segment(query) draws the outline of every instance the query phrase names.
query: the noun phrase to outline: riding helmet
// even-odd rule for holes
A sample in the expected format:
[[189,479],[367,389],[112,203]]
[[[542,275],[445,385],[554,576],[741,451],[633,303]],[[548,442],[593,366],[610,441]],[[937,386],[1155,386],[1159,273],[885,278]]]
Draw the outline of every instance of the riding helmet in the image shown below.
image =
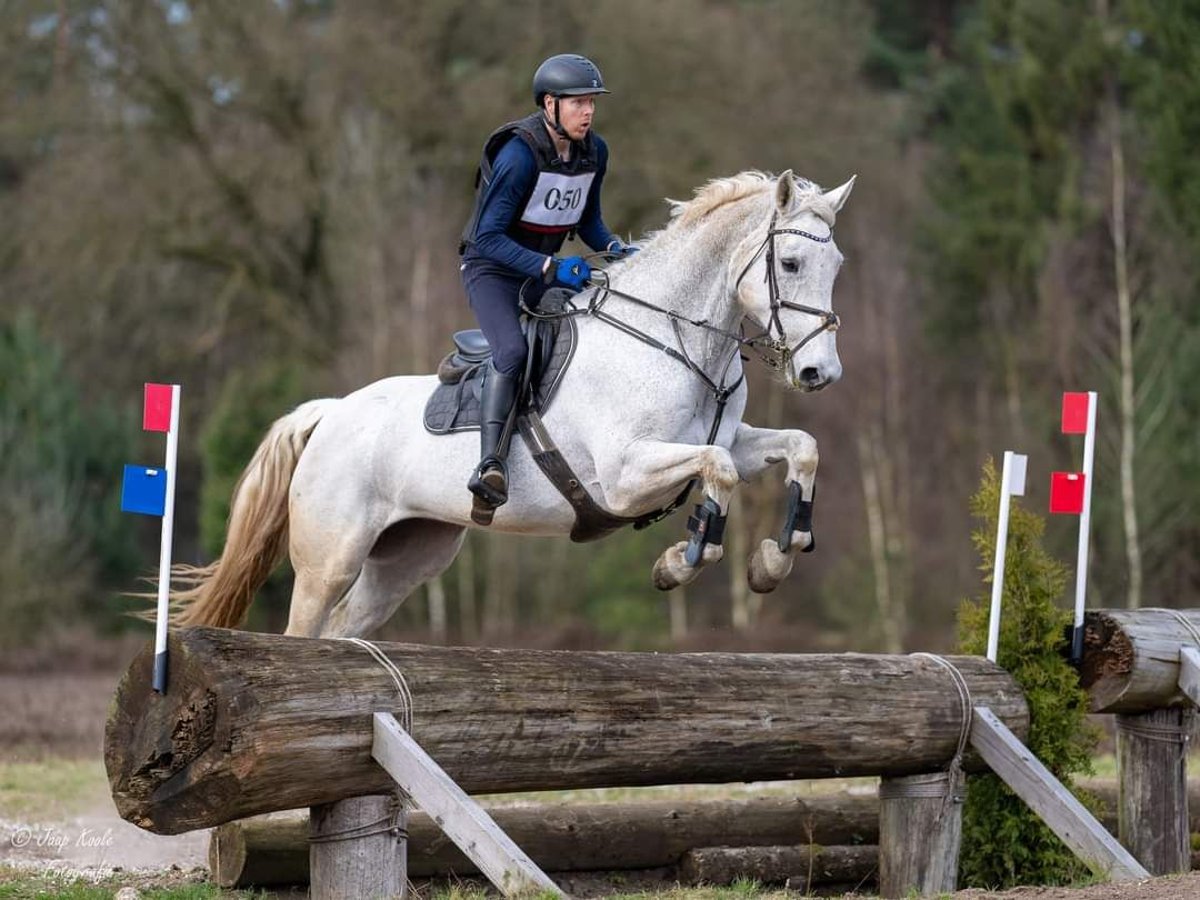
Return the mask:
[[586,57],[576,54],[559,54],[546,59],[537,69],[533,78],[533,93],[536,105],[540,108],[544,94],[555,96],[569,96],[602,93],[610,93],[604,86],[603,78],[597,66]]

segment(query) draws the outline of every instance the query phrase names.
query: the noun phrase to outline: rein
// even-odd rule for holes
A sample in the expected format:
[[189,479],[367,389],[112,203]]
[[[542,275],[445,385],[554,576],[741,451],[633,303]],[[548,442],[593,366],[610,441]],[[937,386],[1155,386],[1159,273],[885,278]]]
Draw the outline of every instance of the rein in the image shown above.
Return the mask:
[[[531,318],[548,320],[587,315],[595,318],[662,352],[683,365],[701,381],[713,396],[717,409],[705,443],[714,444],[729,399],[745,381],[745,372],[730,386],[726,380],[733,361],[743,347],[752,351],[769,368],[782,370],[796,353],[809,342],[826,331],[836,331],[840,324],[840,318],[832,312],[781,299],[775,268],[775,237],[779,234],[797,234],[819,243],[830,243],[833,233],[823,237],[798,229],[776,228],[777,212],[772,215],[766,236],[733,285],[735,297],[743,279],[755,262],[766,252],[766,275],[771,313],[766,329],[752,338],[720,328],[703,319],[694,319],[611,287],[607,272],[596,269],[592,277],[602,276],[601,282],[594,284],[586,307],[574,307],[558,312],[540,313],[520,300],[521,310]],[[719,381],[714,381],[688,354],[681,329],[681,322],[719,334],[732,344],[732,350],[726,358]],[[671,323],[677,346],[673,348],[605,311],[603,307],[610,296],[615,296],[666,317]],[[792,347],[788,345],[787,335],[779,316],[780,309],[790,309],[821,317],[821,323]],[[698,480],[693,478],[667,507],[637,518],[633,528],[640,530],[669,516],[686,502]],[[589,259],[609,255],[602,251],[589,255]]]

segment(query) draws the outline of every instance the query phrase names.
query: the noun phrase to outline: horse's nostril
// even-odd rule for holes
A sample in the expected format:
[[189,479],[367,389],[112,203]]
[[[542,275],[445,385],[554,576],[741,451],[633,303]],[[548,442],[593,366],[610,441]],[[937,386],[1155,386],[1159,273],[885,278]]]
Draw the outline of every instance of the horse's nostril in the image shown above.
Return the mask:
[[819,383],[821,379],[819,370],[815,367],[810,366],[802,369],[800,373],[800,381],[806,385],[813,385]]

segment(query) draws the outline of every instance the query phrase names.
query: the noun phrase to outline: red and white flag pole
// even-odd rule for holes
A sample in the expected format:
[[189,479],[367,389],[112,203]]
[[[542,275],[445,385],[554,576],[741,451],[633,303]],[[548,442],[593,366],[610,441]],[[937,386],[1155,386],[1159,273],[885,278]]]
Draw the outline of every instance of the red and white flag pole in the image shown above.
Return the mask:
[[1002,467],[1000,500],[998,518],[987,651],[987,658],[993,662],[997,659],[1005,565],[1008,525],[1010,513],[1010,496],[1024,496],[1028,456],[1005,450]]
[[1089,551],[1091,498],[1092,494],[1096,420],[1098,393],[1093,391],[1084,393],[1074,392],[1063,393],[1062,430],[1066,435],[1083,433],[1085,437],[1083,467],[1080,473],[1052,472],[1050,513],[1080,515],[1077,561],[1075,603],[1071,647],[1071,660],[1077,664],[1081,661],[1083,652],[1084,618]]

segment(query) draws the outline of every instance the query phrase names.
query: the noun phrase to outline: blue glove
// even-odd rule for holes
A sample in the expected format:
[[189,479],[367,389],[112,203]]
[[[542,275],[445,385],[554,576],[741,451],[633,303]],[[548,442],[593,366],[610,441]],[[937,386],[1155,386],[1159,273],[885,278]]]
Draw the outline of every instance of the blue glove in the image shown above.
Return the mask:
[[591,268],[585,259],[580,256],[572,256],[561,259],[553,259],[547,273],[551,282],[576,290],[581,290],[586,284],[591,274]]
[[606,252],[609,257],[614,260],[618,260],[627,258],[640,251],[640,247],[624,244],[618,240],[614,240],[607,247]]

